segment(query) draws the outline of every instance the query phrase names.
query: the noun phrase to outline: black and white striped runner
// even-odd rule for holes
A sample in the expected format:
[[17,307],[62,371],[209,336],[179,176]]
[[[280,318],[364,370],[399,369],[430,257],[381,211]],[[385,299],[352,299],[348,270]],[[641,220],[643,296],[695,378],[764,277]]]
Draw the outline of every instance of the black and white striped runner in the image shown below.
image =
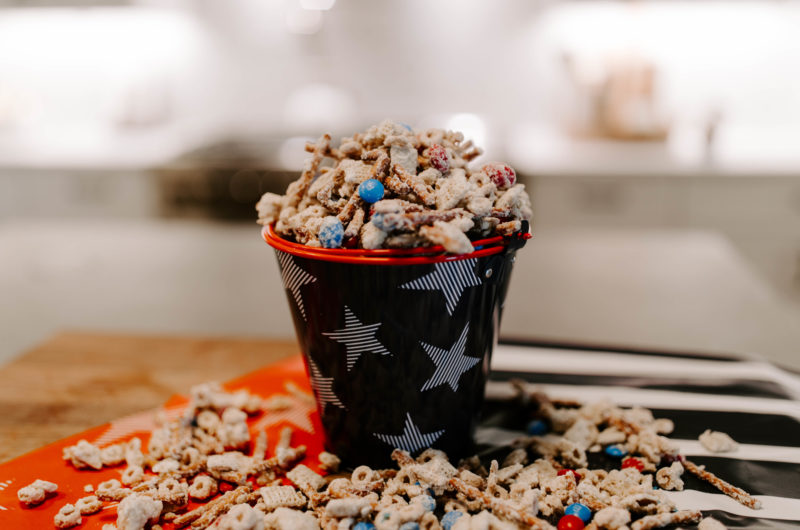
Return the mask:
[[[555,398],[586,402],[604,399],[622,406],[641,406],[651,409],[656,417],[669,418],[675,422],[675,430],[669,437],[680,446],[682,453],[727,481],[743,488],[761,500],[764,509],[755,511],[741,505],[695,477],[684,475],[687,490],[667,493],[680,509],[699,509],[724,523],[728,528],[775,529],[800,528],[800,378],[760,360],[643,352],[593,350],[502,344],[494,350],[490,380],[487,386],[487,404],[484,419],[476,437],[487,452],[524,434],[526,419],[514,415],[501,403],[515,393],[508,381],[513,378],[525,380]],[[741,444],[734,453],[712,454],[703,448],[697,437],[707,429],[726,432]]]

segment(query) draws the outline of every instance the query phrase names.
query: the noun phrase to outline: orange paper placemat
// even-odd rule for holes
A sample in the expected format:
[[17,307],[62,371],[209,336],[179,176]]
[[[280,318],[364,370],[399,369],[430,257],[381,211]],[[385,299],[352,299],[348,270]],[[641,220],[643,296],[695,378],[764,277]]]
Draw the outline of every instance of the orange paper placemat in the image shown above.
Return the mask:
[[[162,409],[169,417],[179,417],[188,400],[182,396],[174,396],[160,409],[146,411],[119,419],[56,442],[0,465],[0,529],[53,528],[53,518],[62,506],[90,494],[83,491],[86,484],[95,486],[101,482],[113,478],[119,479],[124,464],[98,471],[90,470],[77,470],[62,459],[62,449],[84,439],[101,447],[136,437],[141,438],[145,448],[149,437],[149,432],[155,427],[154,420],[155,413]],[[294,397],[294,406],[281,411],[264,413],[248,420],[253,437],[259,429],[266,428],[270,445],[270,455],[281,428],[288,425],[294,428],[293,445],[306,445],[308,455],[303,463],[318,471],[316,456],[323,450],[322,430],[316,408]],[[285,383],[290,380],[303,389],[310,391],[302,358],[298,355],[226,383],[224,387],[229,390],[245,389],[264,398],[277,393],[285,394]],[[57,483],[59,487],[56,495],[49,496],[41,505],[27,509],[17,498],[16,491],[38,478]],[[105,503],[104,509],[98,514],[83,517],[82,529],[101,529],[103,525],[116,522],[116,503]],[[196,504],[190,503],[189,510]],[[173,528],[170,524],[163,528]]]

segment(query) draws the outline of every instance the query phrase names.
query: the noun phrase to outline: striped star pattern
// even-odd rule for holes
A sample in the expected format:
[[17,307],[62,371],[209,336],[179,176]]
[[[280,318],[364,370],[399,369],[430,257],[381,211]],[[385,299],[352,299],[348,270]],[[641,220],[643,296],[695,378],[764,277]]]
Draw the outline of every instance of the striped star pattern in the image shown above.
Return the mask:
[[376,437],[388,444],[394,448],[399,448],[414,453],[420,449],[430,447],[445,431],[444,429],[430,433],[425,434],[421,433],[420,429],[415,425],[409,413],[407,413],[402,435],[397,435],[373,433]]
[[348,306],[345,306],[345,327],[331,332],[321,333],[346,346],[346,360],[347,370],[350,371],[363,353],[372,353],[384,355],[390,355],[390,351],[383,346],[375,336],[382,323],[366,324],[362,324]]
[[333,388],[333,377],[323,377],[319,368],[313,361],[309,359],[308,363],[310,371],[310,384],[317,398],[317,400],[321,411],[329,404],[336,406],[343,409],[347,409],[335,394]]
[[285,288],[291,292],[293,297],[304,320],[306,320],[306,315],[300,288],[305,285],[315,282],[316,278],[298,266],[291,255],[278,251],[277,256],[280,264],[281,274]]
[[253,424],[252,430],[257,432],[263,429],[268,428],[283,422],[290,423],[299,429],[313,435],[315,431],[310,416],[316,410],[313,403],[307,403],[302,400],[292,397],[292,405],[284,409],[269,411],[265,411],[261,417]]
[[477,258],[466,260],[458,260],[439,263],[435,263],[433,271],[417,279],[398,286],[402,289],[423,290],[441,290],[445,298],[446,306],[449,315],[452,316],[458,304],[463,293],[468,287],[480,285],[482,281],[475,273],[474,269],[477,262]]
[[126,416],[112,421],[108,429],[92,442],[95,446],[102,447],[120,440],[135,433],[141,433],[150,432],[157,428],[156,417],[159,413],[163,413],[164,417],[169,420],[174,420],[179,418],[187,406],[183,404],[167,408],[153,409]]
[[421,345],[436,366],[434,374],[423,385],[420,391],[425,391],[446,383],[451,387],[454,392],[458,390],[459,381],[462,374],[481,361],[481,358],[464,355],[469,327],[468,323],[457,340],[449,350],[444,349],[422,342]]

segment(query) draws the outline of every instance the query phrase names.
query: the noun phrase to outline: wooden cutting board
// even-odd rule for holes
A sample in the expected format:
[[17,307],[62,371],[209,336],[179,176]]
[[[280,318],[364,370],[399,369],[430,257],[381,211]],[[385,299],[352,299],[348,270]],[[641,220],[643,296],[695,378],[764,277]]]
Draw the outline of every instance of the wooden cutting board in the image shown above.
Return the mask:
[[298,345],[294,341],[125,335],[82,332],[66,332],[56,336],[10,363],[0,368],[0,463],[56,440],[125,415],[160,405],[173,394],[186,393],[192,385],[207,381],[225,381],[299,352]]

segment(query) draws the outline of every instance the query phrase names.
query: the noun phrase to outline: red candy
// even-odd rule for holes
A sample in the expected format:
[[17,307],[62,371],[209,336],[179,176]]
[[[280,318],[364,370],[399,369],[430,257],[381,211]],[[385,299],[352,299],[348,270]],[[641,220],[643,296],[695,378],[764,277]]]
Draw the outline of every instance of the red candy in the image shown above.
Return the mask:
[[575,478],[576,482],[582,479],[581,475],[574,470],[572,469],[560,469],[562,470],[558,470],[557,475],[560,476],[569,473],[573,474],[574,478]]
[[432,166],[443,174],[447,173],[449,170],[449,159],[445,148],[437,144],[432,144],[428,150],[428,155]]
[[574,515],[566,515],[561,517],[557,525],[557,530],[582,530],[585,526],[582,520],[578,517]]
[[621,466],[624,470],[624,468],[635,468],[640,471],[640,472],[644,470],[644,464],[637,458],[633,457],[629,457],[622,460]]
[[516,182],[516,175],[514,170],[507,165],[499,163],[492,163],[483,166],[482,170],[492,181],[498,189],[505,189],[510,187]]

